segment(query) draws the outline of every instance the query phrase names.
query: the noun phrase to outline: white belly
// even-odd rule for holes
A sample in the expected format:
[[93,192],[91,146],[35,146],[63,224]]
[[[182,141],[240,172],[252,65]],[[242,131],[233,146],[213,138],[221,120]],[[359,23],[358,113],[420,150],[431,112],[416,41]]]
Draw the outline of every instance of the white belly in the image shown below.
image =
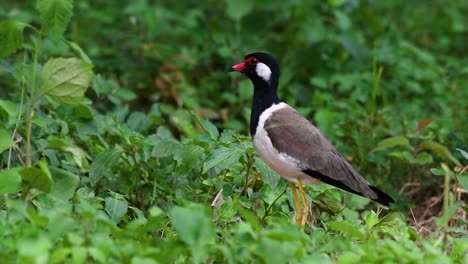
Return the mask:
[[303,184],[310,184],[319,183],[319,181],[308,175],[302,172],[299,161],[290,156],[285,153],[278,152],[273,146],[271,141],[268,136],[267,131],[263,128],[266,119],[276,110],[280,109],[286,105],[284,103],[280,103],[267,109],[260,117],[260,118],[253,141],[253,145],[257,153],[267,165],[278,173],[282,177],[291,182],[296,183],[299,178]]

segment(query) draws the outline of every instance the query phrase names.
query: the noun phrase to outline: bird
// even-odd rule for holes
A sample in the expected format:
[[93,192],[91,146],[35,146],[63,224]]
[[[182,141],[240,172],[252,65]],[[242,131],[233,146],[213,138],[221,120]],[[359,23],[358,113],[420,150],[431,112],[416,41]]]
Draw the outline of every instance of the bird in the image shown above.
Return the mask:
[[[295,222],[303,228],[307,221],[309,210],[303,185],[325,183],[354,194],[368,198],[388,208],[394,199],[365,180],[337,150],[314,124],[304,117],[295,109],[280,99],[277,93],[280,74],[280,68],[276,59],[270,54],[263,52],[255,52],[245,56],[243,61],[230,67],[228,71],[241,73],[249,78],[254,86],[253,99],[250,120],[250,131],[253,141],[253,146],[258,156],[272,169],[289,182],[291,188],[295,210]],[[299,191],[301,202],[297,193],[296,184]]]

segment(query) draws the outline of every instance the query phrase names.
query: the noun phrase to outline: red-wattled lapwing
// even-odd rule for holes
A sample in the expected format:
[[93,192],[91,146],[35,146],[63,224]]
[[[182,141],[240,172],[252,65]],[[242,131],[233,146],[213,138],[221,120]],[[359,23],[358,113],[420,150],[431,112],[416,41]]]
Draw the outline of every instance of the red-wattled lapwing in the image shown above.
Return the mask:
[[[289,182],[292,192],[296,213],[296,222],[302,226],[306,223],[309,210],[303,188],[303,184],[326,183],[355,194],[366,197],[383,205],[388,206],[395,201],[390,196],[371,185],[358,173],[312,123],[299,114],[295,109],[280,100],[277,94],[277,90],[280,72],[278,63],[271,55],[261,52],[256,52],[246,56],[244,61],[231,67],[228,71],[238,71],[249,77],[254,86],[253,104],[250,122],[250,129],[255,150],[265,163]],[[302,206],[300,205],[295,185],[296,183],[300,192]]]

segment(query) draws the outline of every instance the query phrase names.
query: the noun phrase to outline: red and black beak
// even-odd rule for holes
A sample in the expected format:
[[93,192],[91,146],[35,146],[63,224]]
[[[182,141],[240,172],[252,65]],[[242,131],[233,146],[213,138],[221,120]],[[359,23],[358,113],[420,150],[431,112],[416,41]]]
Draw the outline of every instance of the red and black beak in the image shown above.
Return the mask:
[[245,61],[243,62],[242,62],[233,66],[228,69],[229,72],[235,71],[243,73],[246,68],[246,61]]

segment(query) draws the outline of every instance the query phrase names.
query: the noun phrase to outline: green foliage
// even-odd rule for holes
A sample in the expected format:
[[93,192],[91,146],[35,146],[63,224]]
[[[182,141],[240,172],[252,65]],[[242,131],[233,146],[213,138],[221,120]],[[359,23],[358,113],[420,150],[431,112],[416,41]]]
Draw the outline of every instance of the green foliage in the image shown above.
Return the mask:
[[23,31],[27,24],[16,21],[2,21],[0,24],[0,37],[3,41],[1,42],[0,51],[0,59],[7,56],[14,52],[22,46],[24,41],[23,36]]
[[88,87],[90,80],[92,76],[91,65],[74,58],[67,59],[61,58],[51,59],[47,61],[42,70],[40,78],[42,82],[39,92],[41,95],[45,94],[57,101],[62,105],[77,105],[83,102],[85,92]]
[[41,20],[43,32],[52,40],[56,42],[60,41],[64,33],[72,15],[73,4],[71,0],[37,0],[37,9],[39,12]]
[[[415,1],[274,1],[269,3],[252,1],[199,2],[161,1],[97,1],[37,0],[35,4],[30,1],[6,1],[0,10],[0,221],[0,257],[4,263],[392,263],[464,263],[468,261],[467,205],[468,167],[467,101],[466,6],[463,0],[428,3]],[[375,185],[397,198],[397,203],[388,211],[382,211],[366,200],[323,184],[305,188],[312,212],[304,231],[294,224],[293,198],[288,184],[255,155],[248,132],[249,111],[252,89],[250,82],[238,75],[227,75],[226,68],[256,50],[267,50],[278,58],[282,66],[280,96],[314,122],[361,173]]]

